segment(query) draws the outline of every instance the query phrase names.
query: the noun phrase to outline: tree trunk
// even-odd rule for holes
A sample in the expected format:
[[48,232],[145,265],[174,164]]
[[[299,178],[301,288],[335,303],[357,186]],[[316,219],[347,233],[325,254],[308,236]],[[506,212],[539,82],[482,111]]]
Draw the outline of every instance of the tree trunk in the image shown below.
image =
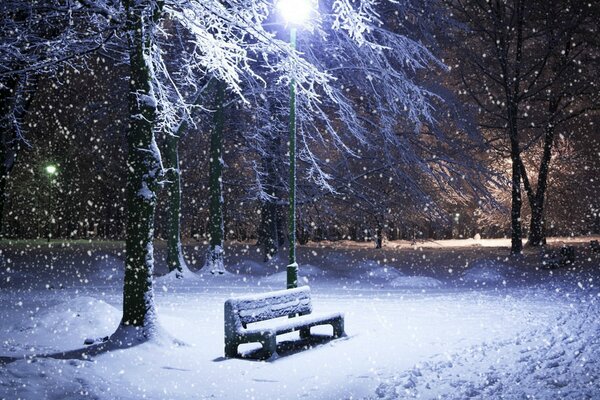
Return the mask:
[[[264,174],[264,178],[261,183],[267,196],[261,199],[261,221],[258,232],[258,238],[257,245],[262,248],[264,261],[266,262],[276,255],[285,242],[286,236],[286,232],[285,215],[277,204],[277,202],[280,197],[278,183],[281,176],[280,166],[285,164],[276,156],[282,154],[281,142],[282,128],[278,125],[269,124],[265,129],[265,143],[267,147],[265,152],[261,158],[262,170]],[[281,110],[271,103],[269,103],[268,108],[273,121],[283,117]]]
[[521,215],[522,200],[521,193],[521,171],[519,163],[520,158],[518,140],[515,132],[514,137],[512,133],[510,138],[511,146],[512,174],[511,184],[512,188],[511,193],[511,254],[515,255],[522,253],[522,238]]
[[156,201],[156,193],[161,166],[160,154],[155,139],[155,123],[157,115],[157,104],[153,87],[154,74],[152,62],[153,30],[154,18],[157,11],[151,6],[155,3],[148,1],[130,0],[125,2],[129,37],[130,86],[129,103],[130,118],[127,135],[128,152],[127,157],[127,188],[126,199],[127,209],[126,256],[123,298],[123,314],[121,326],[132,326],[142,328],[136,332],[147,339],[155,333],[156,319],[152,279],[154,264],[153,249],[154,220]]
[[209,247],[206,258],[205,266],[212,274],[222,274],[225,272],[224,265],[224,244],[223,189],[222,185],[223,157],[224,106],[225,88],[225,83],[221,81],[217,81],[216,85],[215,106],[215,111],[213,117],[214,127],[211,133],[210,151],[209,180],[210,204],[209,210],[210,216],[209,230],[210,236]]
[[175,272],[177,278],[182,278],[184,270],[188,270],[183,254],[181,242],[181,227],[180,223],[181,217],[181,174],[179,166],[178,146],[181,132],[177,132],[177,134],[167,134],[165,142],[165,157],[167,172],[168,217],[167,248],[167,263],[169,272]]
[[[167,173],[167,194],[168,198],[167,203],[168,224],[167,231],[167,264],[170,273],[175,272],[176,278],[183,278],[184,274],[189,271],[183,253],[181,241],[181,199],[182,195],[181,178],[181,172],[179,162],[179,152],[178,148],[179,142],[183,134],[187,131],[189,123],[187,117],[183,117],[178,127],[175,132],[167,132],[165,139],[165,166]],[[196,93],[194,104],[198,105],[202,99],[203,88]]]
[[[545,195],[547,188],[548,177],[554,141],[555,127],[551,119],[546,127],[546,131],[544,141],[544,148],[539,170],[537,188],[531,207],[531,213],[530,229],[528,243],[533,246],[540,246],[544,245],[546,241],[544,223],[544,211]],[[549,111],[550,118],[555,114],[558,108],[558,101],[551,101]]]
[[[511,214],[512,235],[511,236],[511,254],[516,255],[522,253],[522,237],[521,214],[522,203],[521,186],[521,178],[520,155],[518,131],[518,118],[520,85],[522,77],[520,73],[523,50],[523,38],[524,10],[525,0],[520,0],[515,4],[517,20],[516,27],[517,35],[517,39],[515,47],[514,74],[512,82],[508,81],[508,76],[505,77],[505,83],[510,90],[506,91],[512,95],[507,97],[507,101],[512,168],[512,190],[511,197],[512,201]],[[504,50],[508,53],[508,47],[504,46]],[[507,67],[504,71],[508,71]]]
[[377,221],[376,231],[375,244],[375,248],[380,250],[383,246],[383,229],[384,227],[383,220],[378,218]]
[[6,195],[6,189],[8,178],[8,173],[2,160],[0,160],[0,238],[3,237],[4,231],[3,214],[4,216],[4,207]]

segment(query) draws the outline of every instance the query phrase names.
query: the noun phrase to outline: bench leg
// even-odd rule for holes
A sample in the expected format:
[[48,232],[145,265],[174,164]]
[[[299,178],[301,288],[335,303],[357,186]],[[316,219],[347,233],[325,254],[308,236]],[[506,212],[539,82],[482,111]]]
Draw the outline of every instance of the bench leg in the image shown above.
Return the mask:
[[237,347],[238,349],[238,343],[234,342],[226,342],[225,347],[225,356],[228,358],[234,358],[238,356]]
[[344,327],[344,321],[342,318],[338,319],[332,323],[334,337],[340,337],[345,336]]
[[310,337],[310,328],[301,328],[299,331],[299,335],[301,339],[306,339]]
[[274,354],[276,354],[276,335],[272,333],[268,332],[270,333],[265,334],[264,338],[260,342],[267,357],[268,358],[269,358]]

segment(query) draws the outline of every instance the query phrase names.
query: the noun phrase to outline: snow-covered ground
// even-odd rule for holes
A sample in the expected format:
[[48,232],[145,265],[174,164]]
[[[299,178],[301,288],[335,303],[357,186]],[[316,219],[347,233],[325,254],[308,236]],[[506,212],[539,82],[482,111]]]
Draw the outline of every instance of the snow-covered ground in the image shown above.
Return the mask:
[[[0,242],[0,399],[252,399],[469,398],[600,399],[600,291],[597,286],[600,275],[600,255],[587,248],[590,238],[568,240],[576,247],[577,259],[573,267],[550,270],[542,269],[539,253],[529,250],[520,258],[509,259],[503,241],[473,240],[419,243],[390,243],[382,250],[348,242],[312,244],[299,249],[301,283],[311,285],[315,312],[342,311],[346,316],[347,337],[332,341],[298,341],[296,332],[279,337],[279,358],[272,362],[223,358],[223,302],[231,296],[285,288],[284,258],[262,263],[255,246],[235,242],[228,246],[228,274],[219,277],[197,273],[182,282],[156,276],[155,287],[160,322],[167,332],[185,344],[180,346],[151,342],[90,357],[80,355],[85,350],[84,339],[110,336],[120,320],[123,250],[122,243],[76,243],[47,245],[42,242]],[[202,264],[203,246],[185,246],[191,268]],[[164,274],[163,247],[157,246],[157,274]],[[330,333],[331,327],[321,327],[316,333]],[[250,351],[258,345],[243,345],[241,351]],[[82,349],[63,356],[63,351]]]

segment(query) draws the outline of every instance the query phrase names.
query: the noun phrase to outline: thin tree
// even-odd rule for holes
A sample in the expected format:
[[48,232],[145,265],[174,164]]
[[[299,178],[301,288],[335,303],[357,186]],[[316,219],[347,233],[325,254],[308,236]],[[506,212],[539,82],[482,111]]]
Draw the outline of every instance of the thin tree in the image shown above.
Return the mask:
[[[181,239],[181,223],[182,213],[181,208],[182,196],[181,171],[179,159],[179,146],[181,139],[189,130],[193,115],[189,115],[184,112],[180,117],[180,121],[172,133],[168,128],[165,134],[163,155],[164,157],[165,178],[164,186],[166,187],[168,223],[167,232],[167,264],[169,273],[175,273],[176,278],[181,278],[191,273],[185,259]],[[210,85],[210,79],[206,84],[198,89],[194,95],[193,106],[199,106],[204,101],[205,91]]]
[[520,144],[521,138],[520,132],[523,110],[523,98],[531,73],[532,65],[524,62],[524,47],[534,32],[526,30],[526,22],[529,17],[529,11],[524,0],[514,0],[508,1],[494,0],[487,2],[465,0],[447,3],[455,12],[456,17],[469,26],[469,31],[459,30],[459,35],[463,50],[461,77],[464,86],[469,95],[487,118],[480,123],[484,128],[496,129],[506,136],[511,168],[511,254],[520,254],[522,250],[521,208],[522,204],[520,157],[521,148]]
[[181,199],[182,195],[181,182],[181,173],[179,159],[179,145],[180,139],[187,128],[187,121],[183,120],[176,132],[166,134],[164,145],[164,162],[166,183],[168,223],[167,242],[167,265],[170,272],[174,272],[177,278],[182,278],[188,269],[184,256],[181,241]]
[[224,262],[224,228],[223,205],[224,201],[223,196],[223,168],[224,164],[223,155],[223,145],[225,114],[225,91],[226,87],[224,82],[217,80],[215,84],[215,98],[214,103],[213,126],[211,130],[210,140],[209,163],[209,194],[210,198],[209,207],[209,247],[207,253],[204,267],[213,274],[219,275],[225,273]]
[[[551,154],[557,125],[572,110],[574,114],[560,123],[582,114],[589,105],[589,100],[581,101],[594,91],[579,78],[580,60],[586,52],[583,37],[592,38],[595,10],[589,2],[576,0],[565,3],[555,2],[527,2],[522,0],[492,1],[465,0],[447,3],[467,29],[456,29],[453,43],[458,51],[456,60],[462,88],[479,111],[479,124],[500,156],[510,161],[511,212],[511,254],[519,254],[522,250],[522,197],[521,182],[524,184],[532,212],[530,244],[538,245],[543,242],[543,212]],[[541,139],[544,151],[537,172],[537,187],[533,188],[523,163],[524,153],[537,146]]]
[[[527,154],[522,154],[519,165],[521,169],[522,178],[531,211],[528,244],[536,247],[546,243],[544,220],[546,195],[557,131],[562,133],[579,120],[585,120],[589,113],[600,108],[600,92],[594,79],[597,72],[598,63],[594,61],[600,51],[597,41],[600,15],[600,6],[597,4],[592,7],[587,1],[574,1],[567,4],[551,2],[542,6],[538,11],[540,30],[539,45],[535,47],[539,53],[538,58],[544,61],[544,66],[536,72],[545,83],[541,86],[528,91],[525,97],[533,106],[532,111],[537,111],[541,132],[533,139],[541,142],[542,153],[537,167],[534,171],[537,178],[534,186],[530,181],[528,172],[523,159]],[[524,151],[536,147],[534,143],[524,145]],[[577,137],[580,135],[567,135]]]

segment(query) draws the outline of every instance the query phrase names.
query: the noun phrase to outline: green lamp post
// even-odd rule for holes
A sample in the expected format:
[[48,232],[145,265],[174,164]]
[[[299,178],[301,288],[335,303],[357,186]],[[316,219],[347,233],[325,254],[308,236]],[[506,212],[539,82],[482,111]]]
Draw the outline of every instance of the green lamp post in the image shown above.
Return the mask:
[[[288,222],[289,250],[289,256],[287,268],[287,289],[298,287],[298,265],[296,259],[296,84],[295,79],[292,75],[289,92],[290,96],[289,102],[290,106],[289,131],[289,199]],[[290,29],[290,43],[292,48],[296,49],[296,35],[297,27],[307,20],[311,12],[311,3],[307,0],[281,0],[276,4],[279,11],[287,23]]]

